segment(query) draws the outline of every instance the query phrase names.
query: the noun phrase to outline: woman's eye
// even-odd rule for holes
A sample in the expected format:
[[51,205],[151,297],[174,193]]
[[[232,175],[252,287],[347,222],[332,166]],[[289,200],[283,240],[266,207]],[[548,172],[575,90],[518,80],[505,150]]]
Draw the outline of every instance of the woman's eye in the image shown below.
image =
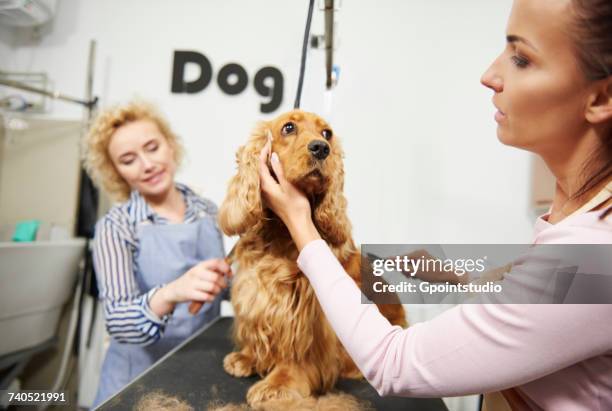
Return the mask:
[[148,151],[153,152],[157,150],[159,146],[156,144],[154,145],[152,145],[148,147]]
[[129,165],[133,163],[134,161],[134,159],[132,158],[128,158],[130,159],[125,159],[120,162],[124,165]]
[[321,133],[323,137],[327,140],[331,139],[332,135],[333,137],[333,132],[329,129],[324,129]]
[[296,125],[294,123],[290,122],[284,124],[281,130],[281,134],[284,136],[294,133],[297,129]]
[[529,60],[523,57],[518,55],[515,55],[511,57],[514,65],[520,68],[524,68],[528,66],[529,64]]

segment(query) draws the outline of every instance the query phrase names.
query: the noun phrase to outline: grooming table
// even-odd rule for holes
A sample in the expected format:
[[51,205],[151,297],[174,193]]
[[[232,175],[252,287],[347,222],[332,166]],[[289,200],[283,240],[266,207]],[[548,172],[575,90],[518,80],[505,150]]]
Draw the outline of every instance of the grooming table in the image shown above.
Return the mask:
[[[234,378],[225,372],[222,365],[224,356],[234,349],[230,337],[230,332],[233,321],[233,317],[221,317],[212,322],[169,353],[108,401],[100,405],[99,410],[107,411],[114,410],[131,410],[143,396],[160,390],[166,395],[175,397],[187,403],[196,410],[206,410],[210,403],[223,403],[244,404],[246,400],[246,392],[251,385],[258,381],[260,377]],[[389,397],[383,398],[364,380],[341,380],[336,385],[337,389],[367,401],[378,410],[385,411],[401,410],[436,411],[448,411],[441,399],[426,399]]]

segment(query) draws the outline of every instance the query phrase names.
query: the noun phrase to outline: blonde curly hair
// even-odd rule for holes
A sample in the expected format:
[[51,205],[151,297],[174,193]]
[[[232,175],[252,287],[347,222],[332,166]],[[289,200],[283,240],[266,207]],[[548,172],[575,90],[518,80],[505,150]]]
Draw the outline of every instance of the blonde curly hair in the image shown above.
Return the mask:
[[105,190],[113,200],[124,201],[128,199],[131,191],[130,187],[117,171],[109,155],[108,148],[111,138],[117,129],[124,125],[135,121],[144,120],[152,121],[166,138],[174,153],[174,157],[177,167],[181,164],[184,150],[179,138],[171,129],[167,121],[151,103],[140,101],[134,101],[127,104],[114,106],[99,113],[90,128],[83,142],[83,155],[84,167],[94,182]]

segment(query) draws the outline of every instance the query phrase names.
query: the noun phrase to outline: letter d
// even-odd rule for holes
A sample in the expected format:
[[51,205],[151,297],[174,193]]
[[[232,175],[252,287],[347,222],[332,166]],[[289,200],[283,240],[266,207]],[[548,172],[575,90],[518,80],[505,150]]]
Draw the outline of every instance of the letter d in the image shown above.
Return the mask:
[[[212,78],[212,67],[210,62],[207,57],[200,53],[192,51],[187,51],[175,50],[174,54],[172,80],[171,89],[172,93],[196,93],[201,91],[208,86]],[[200,68],[200,76],[195,80],[187,83],[184,79],[185,67],[187,63],[192,63],[197,64]]]

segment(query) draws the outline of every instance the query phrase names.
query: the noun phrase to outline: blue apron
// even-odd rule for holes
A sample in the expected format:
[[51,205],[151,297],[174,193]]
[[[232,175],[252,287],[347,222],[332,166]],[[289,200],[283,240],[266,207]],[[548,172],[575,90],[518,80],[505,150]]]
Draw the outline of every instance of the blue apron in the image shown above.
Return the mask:
[[[184,224],[154,225],[146,222],[137,226],[137,234],[140,244],[139,251],[135,258],[135,276],[141,291],[149,290],[155,286],[173,281],[201,261],[213,258],[224,258],[224,252],[222,238],[212,217],[206,215],[196,222]],[[115,394],[164,355],[203,326],[218,316],[223,293],[220,293],[213,302],[204,304],[197,315],[193,315],[188,312],[189,303],[178,303],[166,326],[164,334],[158,341],[147,346],[119,343],[112,339],[104,360],[94,407]]]

